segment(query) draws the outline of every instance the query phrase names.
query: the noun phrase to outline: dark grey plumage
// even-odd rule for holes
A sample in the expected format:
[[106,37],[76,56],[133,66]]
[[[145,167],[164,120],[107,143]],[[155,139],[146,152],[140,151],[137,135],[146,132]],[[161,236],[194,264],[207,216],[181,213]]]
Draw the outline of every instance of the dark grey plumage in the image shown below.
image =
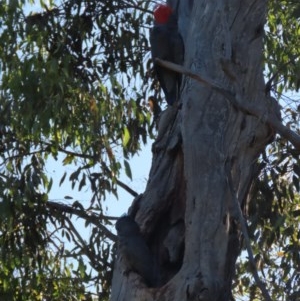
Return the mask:
[[[182,37],[178,31],[177,20],[176,16],[173,13],[169,18],[167,22],[163,24],[155,24],[150,33],[150,40],[152,57],[153,59],[157,58],[165,60],[181,65],[183,64],[184,56],[184,45]],[[181,76],[180,74],[157,65],[154,61],[154,66],[156,73],[158,79],[163,90],[165,94],[167,103],[170,105],[174,104],[174,102],[178,100],[181,81]]]
[[144,279],[145,283],[149,286],[155,286],[156,282],[156,276],[154,260],[153,256],[143,237],[137,224],[130,216],[124,216],[119,218],[116,224],[116,226],[119,242],[119,250],[122,257],[126,265],[126,269],[131,270],[136,272]]

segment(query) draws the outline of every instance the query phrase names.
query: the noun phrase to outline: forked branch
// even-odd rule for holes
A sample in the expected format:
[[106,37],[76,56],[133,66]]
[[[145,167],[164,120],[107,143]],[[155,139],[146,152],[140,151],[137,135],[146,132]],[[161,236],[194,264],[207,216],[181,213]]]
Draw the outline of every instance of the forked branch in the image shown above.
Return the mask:
[[173,63],[156,58],[155,61],[157,64],[168,69],[185,75],[192,78],[201,83],[209,87],[225,96],[231,103],[234,106],[243,112],[258,117],[274,129],[278,133],[292,143],[296,149],[300,150],[300,136],[296,133],[291,130],[281,122],[274,112],[270,112],[263,101],[259,104],[247,101],[243,97],[238,94],[231,91],[221,86],[213,80],[199,75],[184,67]]

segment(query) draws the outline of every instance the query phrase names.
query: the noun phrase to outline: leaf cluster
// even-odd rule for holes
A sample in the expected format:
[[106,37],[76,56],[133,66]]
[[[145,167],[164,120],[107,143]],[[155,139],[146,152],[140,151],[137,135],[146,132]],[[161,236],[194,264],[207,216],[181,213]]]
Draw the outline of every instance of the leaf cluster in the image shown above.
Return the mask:
[[[0,110],[1,114],[0,129],[0,269],[0,300],[90,300],[89,288],[103,300],[108,297],[112,272],[113,244],[114,236],[109,230],[111,220],[103,216],[103,201],[109,192],[117,195],[117,187],[120,171],[124,167],[128,178],[132,177],[129,159],[141,149],[141,145],[147,143],[151,115],[145,104],[146,89],[142,88],[146,65],[145,56],[149,50],[148,40],[149,4],[144,1],[92,1],[72,0],[68,1],[39,1],[39,6],[33,1],[8,1],[0,4]],[[50,201],[49,196],[54,182],[62,185],[66,180],[70,181],[72,189],[92,191],[87,209],[77,200],[72,205]],[[47,170],[49,160],[61,161],[64,167],[72,166],[73,172],[65,172],[61,179],[51,178]],[[82,228],[88,228],[91,233],[88,240],[78,231],[75,215],[83,220]],[[60,199],[70,202],[74,197],[61,195]]]
[[269,2],[267,22],[265,33],[265,53],[266,77],[270,80],[267,88],[278,94],[278,99],[284,91],[290,90],[294,90],[298,91],[300,86],[300,64],[299,60],[300,54],[300,22],[300,5],[298,1],[292,0],[273,0]]
[[[264,167],[260,176],[253,185],[251,192],[251,200],[248,206],[248,231],[252,241],[252,245],[255,255],[255,262],[261,278],[266,283],[268,291],[275,300],[280,298],[283,300],[297,300],[300,287],[300,280],[298,271],[300,258],[300,189],[299,185],[300,177],[299,165],[300,167],[299,151],[294,149],[282,139],[277,137],[276,141],[267,149],[268,155],[264,154],[261,159],[261,163]],[[247,253],[243,252],[237,267],[237,278],[235,284],[235,288],[236,296],[248,296],[249,300],[260,300],[262,297],[257,285],[249,276],[249,264],[247,258]]]
[[[300,288],[299,268],[300,256],[300,229],[299,225],[300,217],[300,189],[299,150],[295,149],[289,142],[277,136],[274,142],[268,147],[258,163],[262,170],[252,187],[250,199],[247,210],[248,218],[248,229],[252,242],[252,246],[255,257],[255,262],[260,276],[274,300],[298,300]],[[299,76],[300,72],[299,56],[300,34],[299,20],[300,5],[298,1],[290,0],[274,0],[269,2],[264,44],[266,88],[266,92],[275,95],[280,104],[283,122],[296,133],[300,133],[299,124],[299,99],[292,98],[294,92],[299,90],[300,84]],[[244,246],[242,255],[238,261],[234,286],[234,294],[237,300],[246,298],[248,300],[262,300],[263,298],[257,285],[250,275],[251,271]],[[285,95],[288,91],[289,95]]]

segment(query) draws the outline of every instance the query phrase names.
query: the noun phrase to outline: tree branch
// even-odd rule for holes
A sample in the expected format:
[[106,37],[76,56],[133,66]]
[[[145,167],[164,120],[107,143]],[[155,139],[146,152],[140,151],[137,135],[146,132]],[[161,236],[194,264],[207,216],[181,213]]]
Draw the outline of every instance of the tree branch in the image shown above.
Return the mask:
[[[185,75],[192,78],[201,83],[209,87],[225,96],[232,104],[234,106],[243,112],[257,117],[262,119],[266,123],[272,127],[275,131],[288,140],[293,144],[296,149],[300,149],[300,136],[296,133],[291,130],[281,122],[274,112],[270,114],[266,107],[263,103],[253,103],[244,100],[244,98],[237,94],[229,90],[224,88],[214,81],[212,79],[206,78],[197,74],[182,66],[175,64],[171,62],[155,58],[155,63],[163,67],[168,69]],[[263,117],[262,112],[266,112]]]
[[47,207],[52,210],[61,212],[66,213],[73,214],[84,219],[94,225],[100,228],[100,231],[107,237],[113,241],[117,241],[117,236],[110,232],[106,227],[101,224],[100,219],[102,216],[97,215],[93,214],[89,214],[82,210],[74,208],[74,207],[67,205],[50,201],[47,202]]
[[[75,246],[77,243],[77,246],[81,247],[84,253],[89,259],[91,264],[96,270],[99,269],[100,262],[95,261],[95,257],[91,250],[88,247],[86,243],[83,239],[82,237],[74,226],[70,219],[68,218],[66,218],[66,220],[69,225],[70,230],[71,230],[76,237],[78,241],[77,241],[74,239]],[[80,245],[81,242],[81,246]]]
[[267,301],[272,301],[272,300],[267,289],[265,284],[259,277],[251,245],[250,240],[248,233],[246,224],[240,205],[236,192],[235,192],[232,178],[231,173],[231,167],[229,162],[225,162],[225,169],[227,176],[227,180],[230,191],[232,195],[232,200],[235,212],[234,213],[239,221],[244,238],[249,258],[249,262],[251,267],[252,273],[256,282],[262,293],[262,294]]
[[[139,194],[135,191],[129,187],[129,186],[117,179],[116,180],[117,185],[118,185],[134,197],[137,197]],[[111,171],[104,162],[102,162],[102,167],[110,176],[112,173]]]
[[[95,157],[93,156],[75,152],[69,151],[59,146],[58,147],[58,151],[62,151],[61,152],[71,156],[78,157],[86,159],[92,159]],[[117,185],[118,185],[125,190],[134,197],[138,196],[138,193],[136,192],[127,185],[121,181],[117,179],[116,180]],[[111,175],[111,172],[107,166],[103,163],[102,162],[102,166],[109,175]],[[51,144],[46,142],[41,142],[44,144],[48,146],[48,147],[52,145]]]
[[[57,150],[67,155],[68,155],[85,159],[93,159],[94,157],[90,155],[79,153],[67,150],[58,145],[57,146]],[[40,144],[42,144],[48,147],[51,147],[52,145],[51,143],[43,141],[40,141]],[[44,149],[43,151],[45,151]]]
[[134,197],[137,197],[139,194],[135,191],[129,187],[129,186],[117,179],[116,181],[117,185],[118,185],[125,190]]

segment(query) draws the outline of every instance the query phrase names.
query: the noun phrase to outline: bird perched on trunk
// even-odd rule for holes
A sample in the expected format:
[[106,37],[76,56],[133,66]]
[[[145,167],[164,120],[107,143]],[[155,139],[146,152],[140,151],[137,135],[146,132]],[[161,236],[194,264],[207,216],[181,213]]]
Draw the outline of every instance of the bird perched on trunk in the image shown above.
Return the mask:
[[141,233],[138,224],[134,220],[134,219],[127,215],[120,217],[116,223],[116,227],[118,236],[118,244],[119,250],[125,264],[127,272],[131,270],[138,273],[150,287],[154,287],[157,281],[156,268],[154,258]]
[[[150,39],[152,56],[153,60],[157,58],[175,63],[181,65],[183,64],[184,56],[184,45],[183,40],[178,30],[177,17],[172,8],[166,4],[162,4],[157,6],[154,12],[154,25],[150,33]],[[167,103],[171,105],[178,100],[181,78],[181,74],[175,72],[157,65],[154,61],[154,67],[161,86],[165,94]]]

